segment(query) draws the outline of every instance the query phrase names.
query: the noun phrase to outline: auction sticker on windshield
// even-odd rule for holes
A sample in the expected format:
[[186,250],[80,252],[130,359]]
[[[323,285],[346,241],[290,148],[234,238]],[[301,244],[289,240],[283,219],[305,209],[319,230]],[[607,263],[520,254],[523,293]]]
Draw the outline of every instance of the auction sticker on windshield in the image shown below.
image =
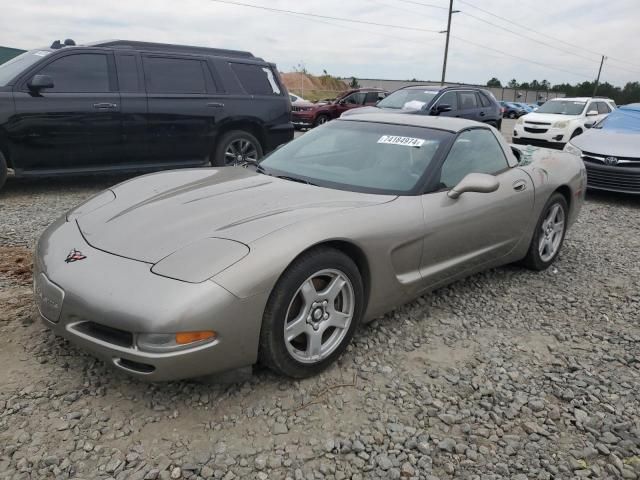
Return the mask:
[[407,146],[414,147],[421,147],[426,141],[423,139],[408,137],[399,136],[383,135],[376,143]]

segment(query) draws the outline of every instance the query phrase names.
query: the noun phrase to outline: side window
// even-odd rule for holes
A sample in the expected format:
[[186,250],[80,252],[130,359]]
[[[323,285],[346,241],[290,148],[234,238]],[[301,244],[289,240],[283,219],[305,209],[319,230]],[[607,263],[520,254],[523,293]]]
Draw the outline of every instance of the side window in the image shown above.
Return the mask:
[[611,110],[608,105],[604,102],[598,102],[598,110],[599,114],[607,114],[611,112]]
[[457,95],[455,91],[450,91],[444,93],[440,98],[437,103],[437,105],[450,105],[453,110],[458,110],[458,104]]
[[52,79],[55,86],[46,92],[85,93],[102,93],[110,91],[109,84],[109,73],[107,55],[103,54],[78,54],[68,55],[53,61],[38,72],[38,74],[49,75]]
[[253,95],[269,95],[280,94],[280,89],[273,73],[270,68],[257,65],[237,63],[229,63],[232,69],[246,92]]
[[377,92],[373,91],[375,92],[367,92],[366,94],[364,103],[369,104],[374,104],[383,97],[380,96],[380,92]]
[[197,94],[206,93],[206,83],[201,60],[157,57],[143,57],[143,65],[145,77],[146,88],[148,93],[165,93],[188,94]]
[[508,163],[501,146],[491,131],[479,128],[462,132],[455,141],[441,169],[440,182],[439,188],[452,188],[456,185],[469,173],[479,173],[496,174],[508,168]]
[[344,103],[351,105],[362,105],[364,102],[366,96],[366,92],[357,92],[350,95],[344,99]]
[[378,96],[377,99],[380,100],[384,99],[387,95],[387,93],[385,92],[378,92]]
[[459,107],[463,110],[472,109],[478,108],[477,100],[475,92],[458,92],[459,103]]
[[585,115],[586,114],[592,111],[598,111],[597,103],[595,102],[590,102],[587,107],[585,111]]
[[119,89],[122,92],[140,92],[139,85],[136,56],[132,55],[116,55],[116,66],[118,79]]
[[482,107],[487,107],[491,106],[491,102],[490,101],[486,96],[486,95],[481,92],[479,92],[478,95]]

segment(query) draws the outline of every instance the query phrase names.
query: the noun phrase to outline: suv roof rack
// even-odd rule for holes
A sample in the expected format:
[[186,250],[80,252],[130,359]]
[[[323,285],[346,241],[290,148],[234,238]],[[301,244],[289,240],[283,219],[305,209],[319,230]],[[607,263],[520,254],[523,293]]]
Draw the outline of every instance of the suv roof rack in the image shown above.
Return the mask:
[[108,47],[122,49],[137,49],[149,51],[156,51],[182,53],[195,53],[230,57],[251,58],[255,58],[251,52],[244,51],[192,46],[137,41],[121,40],[105,40],[85,45],[95,47]]
[[53,49],[58,49],[62,48],[66,46],[75,46],[76,44],[74,40],[70,39],[65,39],[64,42],[59,41],[61,40],[56,40],[51,44],[50,48]]

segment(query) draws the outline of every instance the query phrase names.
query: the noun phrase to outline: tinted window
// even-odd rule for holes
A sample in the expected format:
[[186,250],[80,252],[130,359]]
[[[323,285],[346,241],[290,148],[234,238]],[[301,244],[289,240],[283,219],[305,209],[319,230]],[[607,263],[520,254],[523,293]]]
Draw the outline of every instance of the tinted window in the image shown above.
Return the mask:
[[230,66],[235,73],[242,86],[247,93],[257,95],[267,95],[280,94],[280,89],[270,68],[255,65],[235,63],[231,63]]
[[380,100],[385,97],[380,93],[382,92],[367,92],[366,95],[365,99],[365,103],[370,104],[374,104]]
[[122,55],[116,55],[116,65],[118,78],[119,88],[121,92],[138,92],[139,88],[137,66],[136,57],[132,55],[120,56]]
[[487,129],[473,129],[460,134],[454,143],[442,167],[439,188],[452,188],[456,185],[469,173],[481,173],[494,174],[508,168],[507,160],[501,147],[494,135]]
[[593,127],[597,129],[602,128],[606,130],[618,130],[634,132],[640,132],[640,110],[627,109],[623,107],[614,111]]
[[459,92],[459,105],[462,110],[478,108],[477,98],[475,92]]
[[458,105],[457,96],[456,92],[449,91],[449,92],[444,93],[440,98],[437,103],[439,105],[450,105],[453,111],[454,110],[458,110]]
[[568,115],[579,115],[583,112],[586,102],[573,100],[551,100],[543,104],[537,111],[537,113],[546,113]]
[[424,90],[408,88],[395,91],[390,94],[379,103],[378,106],[383,108],[402,109],[419,110],[429,103],[437,95],[438,91],[436,90]]
[[189,94],[206,93],[206,86],[202,62],[198,60],[171,58],[151,57],[143,57],[143,63],[147,93],[174,93]]
[[483,107],[487,107],[491,106],[491,103],[489,99],[482,93],[478,93],[478,94],[480,101],[480,102]]
[[601,114],[605,114],[610,113],[611,110],[608,105],[604,102],[598,102],[598,112]]
[[406,192],[414,188],[425,173],[442,142],[450,137],[451,133],[424,128],[363,122],[337,120],[315,129],[288,143],[265,158],[260,165],[266,174],[303,179],[321,186],[346,190],[376,192]]
[[352,105],[362,105],[364,102],[366,96],[366,92],[358,92],[352,94],[348,96],[343,99],[344,103]]
[[48,75],[53,79],[54,87],[46,90],[50,92],[87,93],[94,93],[109,92],[109,81],[107,56],[102,54],[75,54],[62,57],[45,66],[38,74]]

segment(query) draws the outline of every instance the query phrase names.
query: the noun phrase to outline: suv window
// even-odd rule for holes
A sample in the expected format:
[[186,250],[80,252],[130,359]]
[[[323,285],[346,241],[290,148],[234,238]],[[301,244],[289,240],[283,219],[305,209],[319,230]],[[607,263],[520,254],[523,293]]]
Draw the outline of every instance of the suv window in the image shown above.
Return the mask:
[[458,104],[457,95],[455,91],[448,91],[443,94],[438,101],[436,105],[450,105],[453,110],[458,110]]
[[439,188],[452,188],[456,185],[469,173],[479,173],[496,174],[508,168],[508,164],[502,148],[491,131],[484,129],[472,129],[461,133],[454,143],[441,169],[440,182]]
[[483,107],[489,107],[491,106],[491,102],[490,101],[484,93],[480,92],[478,92],[478,97],[479,95],[480,102]]
[[197,94],[206,93],[206,83],[201,60],[158,57],[145,57],[143,59],[143,65],[145,76],[145,82],[148,93],[165,93],[188,94]]
[[69,55],[59,58],[50,63],[40,70],[37,74],[48,75],[53,79],[54,87],[46,91],[51,92],[80,93],[102,93],[110,91],[109,82],[108,60],[105,54],[84,53]]
[[469,109],[473,109],[478,108],[478,103],[477,98],[475,92],[458,92],[459,98],[460,109],[464,110]]
[[374,91],[375,92],[367,92],[365,98],[365,102],[363,103],[369,104],[373,104],[384,98],[384,96],[382,92],[378,92]]
[[270,68],[258,65],[235,63],[229,63],[232,69],[236,75],[242,86],[247,93],[255,95],[269,95],[280,94],[280,89]]
[[364,92],[356,92],[348,96],[343,99],[343,102],[347,104],[351,104],[362,105],[364,102],[366,97],[366,93]]
[[139,86],[136,57],[133,55],[116,55],[116,64],[119,87],[120,92],[139,92]]
[[585,115],[592,111],[598,111],[597,102],[590,102],[584,112]]
[[599,114],[606,114],[611,112],[611,110],[608,105],[604,102],[598,102],[597,107],[598,105],[598,110]]

